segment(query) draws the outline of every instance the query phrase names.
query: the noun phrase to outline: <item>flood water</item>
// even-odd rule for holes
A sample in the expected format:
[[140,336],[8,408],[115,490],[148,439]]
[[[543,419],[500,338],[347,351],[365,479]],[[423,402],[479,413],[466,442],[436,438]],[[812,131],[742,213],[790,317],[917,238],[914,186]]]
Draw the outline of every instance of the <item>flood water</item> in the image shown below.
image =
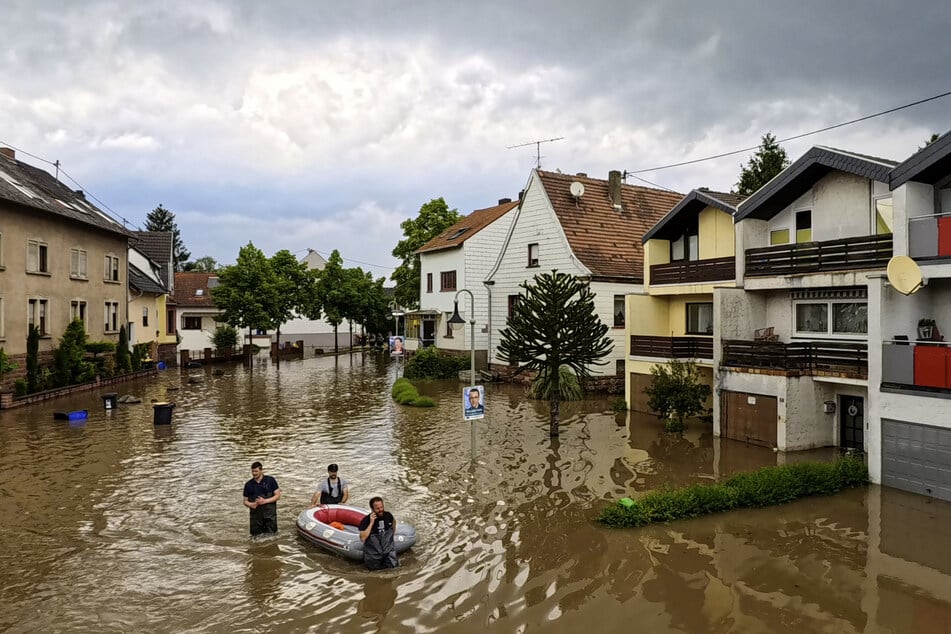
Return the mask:
[[[388,397],[396,367],[383,357],[356,355],[237,367],[215,377],[208,369],[193,371],[200,384],[174,371],[118,388],[144,400],[106,413],[96,392],[0,414],[2,604],[0,630],[92,632],[148,631],[183,632],[951,632],[951,505],[875,486],[768,509],[745,511],[633,530],[605,530],[593,521],[608,500],[658,487],[704,481],[783,460],[828,459],[829,450],[788,455],[711,437],[710,428],[695,424],[682,438],[665,435],[654,419],[611,414],[607,399],[563,405],[562,437],[553,443],[547,436],[547,406],[526,400],[520,386],[486,385],[486,419],[477,422],[476,460],[471,457],[469,423],[462,422],[460,383],[435,381],[420,388],[438,401],[433,409],[402,408]],[[371,496],[380,494],[399,521],[415,525],[420,540],[393,571],[371,573],[298,538],[294,522],[332,461],[351,485],[351,504],[364,507]],[[248,537],[248,513],[240,498],[252,461],[260,460],[281,485],[278,537],[254,543]],[[153,427],[150,399],[176,402],[172,427]],[[83,426],[53,419],[53,412],[85,408],[91,413]]]

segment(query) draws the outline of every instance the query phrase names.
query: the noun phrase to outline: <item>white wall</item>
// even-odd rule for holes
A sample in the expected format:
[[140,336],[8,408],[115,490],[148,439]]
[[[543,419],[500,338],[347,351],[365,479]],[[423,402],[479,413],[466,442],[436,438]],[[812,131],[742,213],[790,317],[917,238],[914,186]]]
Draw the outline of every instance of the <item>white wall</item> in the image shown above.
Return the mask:
[[795,212],[808,209],[812,210],[812,241],[821,241],[852,237],[866,236],[872,234],[871,193],[872,182],[866,178],[843,172],[834,171],[821,179],[806,193],[767,222],[769,226],[764,242],[746,246],[768,246],[769,231],[789,228],[790,242],[795,242]]

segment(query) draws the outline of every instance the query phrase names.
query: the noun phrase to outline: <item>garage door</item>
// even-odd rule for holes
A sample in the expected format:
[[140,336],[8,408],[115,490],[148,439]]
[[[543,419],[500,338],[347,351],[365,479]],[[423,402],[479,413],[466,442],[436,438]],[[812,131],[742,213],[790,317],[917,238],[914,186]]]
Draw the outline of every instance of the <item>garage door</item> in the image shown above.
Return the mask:
[[721,391],[721,406],[720,429],[721,436],[754,444],[772,447],[777,447],[777,397],[741,392]]
[[652,381],[652,376],[648,374],[642,374],[632,373],[630,376],[630,409],[641,412],[652,413],[648,405],[648,397],[643,390],[651,385]]
[[883,442],[882,453],[882,484],[896,488],[951,501],[951,429],[941,428],[887,419],[882,419]]

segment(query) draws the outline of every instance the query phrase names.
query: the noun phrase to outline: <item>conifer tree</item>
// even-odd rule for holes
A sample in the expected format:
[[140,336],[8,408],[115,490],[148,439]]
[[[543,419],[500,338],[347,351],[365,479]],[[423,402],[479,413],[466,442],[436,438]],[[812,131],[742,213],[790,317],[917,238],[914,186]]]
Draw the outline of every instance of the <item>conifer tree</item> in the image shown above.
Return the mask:
[[180,231],[175,220],[175,214],[164,207],[160,205],[147,214],[145,226],[147,231],[164,232],[171,232],[173,235],[173,263],[175,272],[180,272],[184,270],[184,265],[192,254],[186,249],[181,237]]
[[761,143],[754,155],[750,157],[748,162],[745,166],[741,166],[740,178],[736,185],[735,193],[746,196],[752,194],[784,169],[790,165],[785,149],[780,146],[772,133],[766,133],[762,138]]

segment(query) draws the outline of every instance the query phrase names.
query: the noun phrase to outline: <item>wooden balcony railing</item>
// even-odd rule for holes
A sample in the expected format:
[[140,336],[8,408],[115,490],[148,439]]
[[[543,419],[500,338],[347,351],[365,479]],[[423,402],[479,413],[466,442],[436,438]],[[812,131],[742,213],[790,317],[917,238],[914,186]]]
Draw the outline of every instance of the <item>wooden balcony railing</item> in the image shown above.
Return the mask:
[[892,234],[879,235],[826,241],[773,246],[769,247],[747,249],[745,255],[745,276],[770,276],[830,271],[885,268],[892,255]]
[[796,341],[787,343],[743,340],[724,340],[721,366],[771,369],[785,371],[796,371],[806,374],[814,374],[820,372],[827,372],[855,378],[867,378],[868,366],[867,342],[815,341]]
[[735,279],[736,271],[736,262],[734,257],[728,257],[694,261],[682,261],[652,265],[650,269],[650,284],[656,284],[696,283],[731,280]]
[[690,359],[713,359],[713,341],[711,337],[695,337],[691,336],[675,337],[651,336],[632,335],[630,343],[630,355],[663,358]]

